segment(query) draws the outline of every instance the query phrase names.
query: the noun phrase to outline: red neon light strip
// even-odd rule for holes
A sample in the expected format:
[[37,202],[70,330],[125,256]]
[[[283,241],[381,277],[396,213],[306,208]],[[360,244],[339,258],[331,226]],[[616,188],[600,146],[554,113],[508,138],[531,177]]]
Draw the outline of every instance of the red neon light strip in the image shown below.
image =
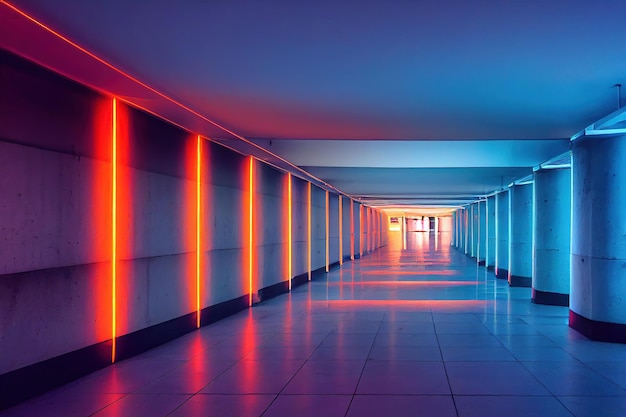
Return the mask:
[[325,271],[329,273],[329,226],[330,222],[329,215],[329,193],[330,192],[326,191],[326,260]]
[[289,292],[292,288],[292,182],[291,173],[288,173],[287,179],[288,181],[288,236],[288,280]]
[[350,255],[350,259],[354,261],[354,252],[355,246],[354,248],[355,243],[354,234],[354,215],[353,204],[354,202],[351,198],[350,203],[350,249],[351,247]]
[[112,192],[111,205],[112,214],[111,221],[112,237],[111,268],[111,286],[112,294],[111,298],[112,322],[111,328],[112,348],[112,353],[111,360],[113,364],[116,359],[117,315],[117,99],[113,97],[112,104],[112,133],[111,137],[112,145],[112,154],[111,158],[112,172]]
[[249,219],[249,243],[248,241],[249,249],[249,268],[248,272],[249,276],[249,306],[253,306],[253,264],[254,260],[253,253],[254,253],[253,242],[254,231],[253,230],[254,225],[253,210],[254,210],[253,203],[254,181],[254,158],[250,155],[249,164]]
[[308,280],[311,281],[312,277],[312,253],[311,255],[312,249],[312,211],[312,184],[308,181],[308,198],[307,229],[308,251],[307,249],[308,265]]
[[201,288],[201,258],[202,254],[201,241],[201,202],[202,160],[201,153],[202,155],[202,139],[199,134],[197,137],[197,177],[196,200],[196,300],[197,328],[200,328],[201,324],[201,298],[200,294]]
[[339,199],[339,262],[341,266],[343,263],[343,247],[342,249],[343,241],[343,231],[342,210],[342,197],[340,194]]

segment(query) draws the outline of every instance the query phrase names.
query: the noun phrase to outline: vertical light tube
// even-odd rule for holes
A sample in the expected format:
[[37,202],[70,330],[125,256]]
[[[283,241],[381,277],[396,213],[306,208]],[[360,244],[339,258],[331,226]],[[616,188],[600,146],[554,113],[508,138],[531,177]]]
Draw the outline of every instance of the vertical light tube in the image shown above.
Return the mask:
[[499,236],[500,232],[499,227],[499,214],[498,193],[495,196],[494,208],[495,216],[495,234],[496,238],[495,251],[495,260],[494,271],[497,277],[498,272],[499,258]]
[[342,196],[340,195],[338,196],[339,202],[339,255],[339,262],[341,266],[343,263],[343,233],[342,204]]
[[351,249],[350,254],[350,259],[354,261],[354,248],[355,244],[354,233],[354,214],[353,205],[354,201],[350,198],[350,245]]
[[117,225],[117,99],[113,97],[112,104],[112,154],[111,158],[112,172],[112,196],[111,200],[112,204],[111,208],[112,216],[111,220],[112,238],[111,269],[111,285],[112,295],[111,299],[112,319],[112,355],[111,359],[113,364],[116,359],[117,315]]
[[516,186],[514,185],[509,188],[508,197],[508,273],[509,277],[511,276],[512,260],[512,196],[513,188]]
[[199,329],[201,325],[201,302],[200,298],[201,284],[201,258],[202,254],[201,241],[201,226],[202,228],[201,219],[201,201],[202,161],[202,139],[200,135],[197,136],[197,163],[196,167],[197,171],[196,198],[196,308],[197,320],[196,325]]
[[307,240],[308,240],[307,244],[308,248],[307,252],[308,270],[308,280],[311,281],[312,279],[312,185],[309,181],[308,186],[308,201],[307,224]]
[[288,173],[287,181],[288,181],[288,236],[288,282],[289,292],[292,288],[292,182],[291,173]]
[[249,306],[253,305],[253,276],[254,266],[253,268],[254,258],[253,254],[254,252],[253,244],[254,232],[254,219],[253,215],[254,207],[253,201],[254,201],[253,195],[254,191],[254,159],[251,155],[249,158],[249,194],[248,221],[249,233],[248,240],[249,252],[248,257],[249,263],[248,267],[249,301]]
[[364,230],[363,229],[362,206],[361,203],[359,206],[359,243],[360,241],[359,248],[359,256],[362,257],[363,253],[364,240],[363,237]]
[[329,193],[330,192],[326,191],[326,252],[326,263],[325,268],[326,272],[329,272],[329,232],[330,228],[329,209]]

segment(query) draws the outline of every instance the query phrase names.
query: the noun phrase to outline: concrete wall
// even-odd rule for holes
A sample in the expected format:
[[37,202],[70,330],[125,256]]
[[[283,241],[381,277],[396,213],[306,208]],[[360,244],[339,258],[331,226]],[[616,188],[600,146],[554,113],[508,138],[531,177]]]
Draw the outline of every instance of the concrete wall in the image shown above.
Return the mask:
[[[308,273],[309,243],[312,271],[339,261],[339,195],[327,192],[299,178],[291,177],[291,240],[289,234],[288,175],[248,156],[237,153],[0,50],[0,228],[3,237],[0,260],[0,377],[30,365],[40,365],[54,358],[81,350],[85,361],[84,350],[98,345],[98,352],[105,352],[104,364],[111,362],[114,312],[116,340],[166,327],[183,325],[182,333],[195,328],[199,308],[203,319],[225,315],[217,307],[247,299],[250,291],[250,259],[252,255],[253,293],[288,282],[291,277]],[[351,256],[350,199],[342,197],[342,246],[345,258]],[[360,250],[359,203],[353,203],[355,254]],[[117,120],[116,165],[113,156],[113,116]],[[253,247],[249,247],[251,206],[253,223]],[[363,216],[364,232],[373,218]],[[289,242],[292,246],[291,271],[289,275]],[[250,166],[254,167],[252,195],[250,180]],[[311,215],[311,243],[308,234],[309,211]],[[142,349],[152,347],[141,336]],[[386,242],[386,228],[382,229],[380,241]],[[326,260],[327,219],[329,255]]]

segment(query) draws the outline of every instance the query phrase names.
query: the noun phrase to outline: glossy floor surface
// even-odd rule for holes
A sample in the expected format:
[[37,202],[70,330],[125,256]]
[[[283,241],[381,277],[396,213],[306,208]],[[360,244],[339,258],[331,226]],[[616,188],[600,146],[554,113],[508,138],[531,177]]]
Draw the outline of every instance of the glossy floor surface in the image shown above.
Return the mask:
[[529,289],[512,288],[450,245],[445,234],[408,233],[405,241],[400,234],[393,233],[388,246],[357,261],[348,262],[321,279],[138,356],[119,363],[1,413],[5,416],[264,416],[327,416],[386,416],[487,417],[550,416],[605,417],[626,415],[626,345],[591,342],[567,326],[568,308],[532,305]]

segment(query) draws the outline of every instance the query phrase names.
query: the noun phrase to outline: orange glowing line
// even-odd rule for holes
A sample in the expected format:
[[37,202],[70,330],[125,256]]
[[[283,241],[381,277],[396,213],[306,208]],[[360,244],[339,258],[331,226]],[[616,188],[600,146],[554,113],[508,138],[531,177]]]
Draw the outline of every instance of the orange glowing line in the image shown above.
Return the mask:
[[362,205],[359,205],[359,253],[360,257],[362,257],[363,251],[363,232],[364,234],[363,228],[362,207]]
[[[127,78],[160,97],[227,133],[258,150],[270,155],[291,167],[295,170],[304,174],[305,178],[313,179],[342,194],[340,190],[285,159],[282,157],[269,151],[256,143],[247,139],[243,136],[210,119],[204,115],[174,99],[116,67],[112,64],[83,47],[41,22],[4,0],[0,0],[0,2],[28,20],[90,57],[119,74]],[[156,115],[153,111],[148,110],[128,100],[119,99],[126,102]],[[156,116],[163,118],[161,115]]]
[[288,173],[288,227],[288,273],[289,289],[291,292],[292,286],[292,184],[291,173]]
[[330,192],[326,191],[326,263],[325,268],[326,272],[329,272],[329,227],[330,223],[329,214],[329,193]]
[[339,199],[339,262],[341,266],[343,263],[343,247],[342,249],[343,241],[343,236],[342,205],[342,197],[340,194]]
[[406,281],[392,280],[394,281],[368,281],[346,282],[340,282],[330,283],[327,285],[337,286],[341,285],[342,286],[474,286],[484,284],[483,282],[470,281]]
[[248,241],[249,249],[249,268],[248,272],[249,276],[249,306],[252,306],[253,302],[253,261],[254,263],[253,254],[253,211],[254,207],[253,206],[254,176],[253,172],[254,168],[254,160],[252,156],[250,156],[249,163],[249,219],[249,243]]
[[312,186],[311,182],[308,182],[308,196],[307,219],[307,237],[308,243],[307,241],[308,247],[307,255],[308,265],[308,280],[311,281],[312,279],[312,257],[311,253],[312,249],[312,192]]
[[202,160],[201,156],[202,150],[202,140],[200,134],[197,137],[197,163],[196,206],[196,298],[197,328],[200,328],[201,324],[201,302],[200,298],[201,272],[201,258],[202,254],[201,241],[201,191],[202,169]]
[[111,298],[112,320],[112,354],[111,359],[113,364],[116,359],[116,345],[117,327],[116,323],[117,317],[117,299],[116,295],[117,289],[117,235],[117,100],[113,97],[112,104],[112,154],[111,158],[112,172],[112,192],[111,205],[112,215],[111,219],[112,241],[111,266],[111,286],[112,294]]
[[350,203],[350,259],[354,261],[354,247],[355,243],[354,234],[354,215],[353,204],[354,202],[351,198]]

